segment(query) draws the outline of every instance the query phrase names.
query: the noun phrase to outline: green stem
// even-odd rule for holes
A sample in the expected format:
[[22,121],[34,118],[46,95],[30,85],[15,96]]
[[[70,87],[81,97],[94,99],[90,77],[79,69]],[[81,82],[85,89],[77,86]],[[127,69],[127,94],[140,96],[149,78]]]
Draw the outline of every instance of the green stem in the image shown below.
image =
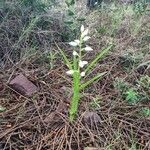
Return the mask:
[[79,61],[81,60],[82,54],[82,38],[80,37],[79,53],[79,56],[78,57],[74,56],[73,64],[74,68],[74,72],[75,71],[73,75],[73,95],[71,103],[71,105],[69,113],[69,118],[71,122],[73,121],[77,113],[79,103],[80,97],[80,72]]
[[78,108],[79,101],[80,99],[80,93],[79,89],[80,81],[80,73],[77,71],[75,71],[73,75],[73,95],[71,103],[71,105],[69,113],[69,118],[71,122],[73,121],[77,112]]
[[78,70],[80,76],[80,71],[79,62],[82,58],[82,41],[83,43],[81,36],[80,38],[79,51],[79,55],[78,66]]

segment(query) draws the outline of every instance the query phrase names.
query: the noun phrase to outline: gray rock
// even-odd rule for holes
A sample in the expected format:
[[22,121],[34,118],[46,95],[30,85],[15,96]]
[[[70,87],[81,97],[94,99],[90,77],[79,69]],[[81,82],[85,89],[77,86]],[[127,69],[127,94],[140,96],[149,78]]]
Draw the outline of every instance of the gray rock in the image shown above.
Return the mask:
[[30,96],[34,93],[38,91],[38,88],[30,81],[22,74],[21,74],[17,76],[12,80],[11,80],[9,84],[12,88],[13,89],[21,94],[26,96]]
[[95,112],[86,112],[84,115],[83,120],[85,124],[92,126],[97,125],[99,122],[100,124],[101,119],[99,115]]

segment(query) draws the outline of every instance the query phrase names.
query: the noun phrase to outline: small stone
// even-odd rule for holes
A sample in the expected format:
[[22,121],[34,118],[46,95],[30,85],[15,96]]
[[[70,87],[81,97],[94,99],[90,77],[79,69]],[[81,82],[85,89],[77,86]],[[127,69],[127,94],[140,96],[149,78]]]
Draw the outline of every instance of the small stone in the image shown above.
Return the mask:
[[84,123],[85,123],[92,126],[97,125],[99,122],[100,124],[101,119],[99,115],[95,112],[86,112],[84,115],[83,120],[84,118]]
[[11,80],[9,84],[13,89],[21,94],[26,96],[30,96],[34,93],[38,91],[38,88],[30,81],[22,74],[21,74],[17,76],[12,80]]

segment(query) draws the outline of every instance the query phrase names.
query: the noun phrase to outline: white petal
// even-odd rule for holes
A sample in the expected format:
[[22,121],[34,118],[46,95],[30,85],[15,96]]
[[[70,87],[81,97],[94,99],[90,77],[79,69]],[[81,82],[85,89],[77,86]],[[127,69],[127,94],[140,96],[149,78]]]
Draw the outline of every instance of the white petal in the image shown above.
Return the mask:
[[79,61],[79,65],[82,69],[83,65],[82,61]]
[[81,62],[85,65],[89,63],[87,61],[83,61]]
[[80,40],[73,40],[79,45],[80,44]]
[[82,24],[80,31],[81,29],[81,33],[84,32],[84,26]]
[[73,46],[77,46],[78,44],[75,42],[69,42],[69,45]]
[[74,73],[74,70],[70,70],[66,72],[66,74],[71,75]]
[[79,63],[80,68],[83,68],[84,65],[81,63]]
[[83,49],[85,49],[85,51],[93,51],[93,49],[89,46],[87,46]]
[[83,39],[83,41],[86,41],[90,39],[90,36],[85,36]]
[[81,77],[85,76],[85,72],[81,72],[80,76],[81,74]]
[[83,31],[81,35],[82,38],[86,36],[88,34],[89,30],[87,29]]
[[79,56],[79,54],[75,51],[73,51],[73,56]]
[[80,59],[79,64],[79,66],[82,68],[87,64],[89,63],[86,61],[81,61]]

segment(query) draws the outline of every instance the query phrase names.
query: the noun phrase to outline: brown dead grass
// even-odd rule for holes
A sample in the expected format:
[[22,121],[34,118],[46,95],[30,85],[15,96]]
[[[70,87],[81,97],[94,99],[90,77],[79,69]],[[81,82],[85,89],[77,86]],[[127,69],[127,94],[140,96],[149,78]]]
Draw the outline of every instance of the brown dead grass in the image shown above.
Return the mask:
[[[59,61],[54,62],[57,64],[53,70],[49,70],[46,63],[38,62],[37,55],[33,56],[22,63],[17,65],[10,69],[4,71],[1,80],[3,84],[3,88],[1,91],[1,96],[0,100],[1,104],[7,108],[6,112],[1,113],[0,136],[1,141],[0,143],[1,149],[36,149],[40,150],[45,149],[72,150],[76,149],[83,150],[85,147],[90,146],[98,147],[100,149],[106,149],[110,146],[113,150],[120,149],[129,149],[134,142],[139,149],[149,149],[150,126],[150,122],[149,118],[142,117],[138,112],[144,104],[137,105],[135,106],[127,105],[127,103],[122,101],[121,97],[118,92],[114,89],[113,84],[116,77],[121,77],[127,79],[131,77],[137,78],[138,74],[133,74],[129,76],[120,66],[118,63],[118,56],[114,54],[110,53],[103,61],[99,63],[93,73],[107,71],[110,73],[102,80],[93,84],[84,91],[84,96],[81,101],[77,119],[72,123],[69,122],[68,117],[68,111],[70,100],[69,92],[71,82],[70,78],[64,79],[66,67]],[[24,73],[27,77],[39,87],[40,91],[31,98],[25,97],[14,91],[7,85],[8,81],[20,72]],[[101,119],[100,123],[93,126],[87,125],[83,120],[84,112],[88,111],[88,110],[97,112]],[[100,108],[94,109],[89,105],[96,95],[102,97],[100,103]]]
[[[68,111],[71,99],[71,78],[65,76],[66,67],[62,62],[60,55],[59,54],[54,63],[54,68],[50,70],[49,67],[49,61],[45,58],[45,54],[37,53],[20,61],[9,68],[1,69],[0,72],[0,104],[4,107],[6,107],[6,111],[0,113],[0,149],[5,150],[23,150],[21,149],[30,150],[84,150],[85,147],[96,147],[100,150],[105,150],[109,149],[116,150],[128,150],[135,145],[135,149],[144,150],[150,150],[150,118],[146,117],[139,113],[142,107],[146,106],[150,107],[149,100],[146,104],[142,102],[136,105],[130,105],[125,101],[123,99],[121,94],[114,86],[114,82],[117,77],[123,79],[131,85],[133,86],[136,80],[142,76],[150,74],[150,68],[145,68],[139,72],[137,70],[137,66],[133,67],[129,73],[120,62],[120,57],[122,58],[125,51],[130,49],[135,55],[137,51],[143,51],[144,54],[139,63],[149,60],[149,50],[145,46],[149,42],[141,40],[147,30],[144,25],[142,29],[137,35],[132,36],[127,26],[122,25],[115,33],[117,34],[113,38],[107,34],[98,34],[94,31],[90,33],[93,34],[90,44],[95,50],[92,54],[86,55],[86,59],[89,60],[103,47],[113,41],[115,45],[112,51],[102,60],[96,65],[96,67],[90,75],[92,76],[99,72],[107,71],[109,73],[101,80],[94,83],[82,92],[84,96],[81,100],[77,118],[73,123],[70,123],[68,117]],[[8,86],[9,81],[21,72],[26,76],[39,88],[39,92],[29,98],[19,94]],[[88,111],[95,111],[101,118],[100,122],[94,125],[90,125],[84,122],[84,113]],[[97,28],[99,24],[103,25],[108,23],[107,16],[96,16],[98,22],[90,23],[90,28]],[[94,108],[90,105],[96,97],[100,97],[100,107]],[[63,43],[59,43],[60,47],[63,47],[69,55],[69,51],[68,46]],[[51,50],[58,51],[56,47],[52,45]],[[91,21],[96,18],[92,18]]]

